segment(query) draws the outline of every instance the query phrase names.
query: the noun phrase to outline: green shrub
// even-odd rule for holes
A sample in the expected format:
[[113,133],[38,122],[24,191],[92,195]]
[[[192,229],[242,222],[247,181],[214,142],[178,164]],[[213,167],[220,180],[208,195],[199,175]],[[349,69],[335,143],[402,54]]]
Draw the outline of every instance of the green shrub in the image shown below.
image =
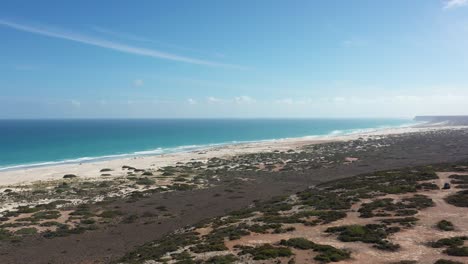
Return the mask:
[[61,225],[61,223],[54,221],[49,221],[41,223],[39,225],[44,227],[57,226]]
[[464,190],[451,195],[450,195],[445,199],[447,203],[451,204],[458,207],[468,207],[468,190]]
[[0,241],[18,241],[18,237],[15,237],[10,231],[6,230],[7,229],[0,228]]
[[430,242],[429,244],[430,246],[435,248],[448,247],[462,246],[463,245],[465,240],[468,240],[468,237],[466,236],[458,236],[456,237],[446,238],[440,239],[434,242]]
[[206,243],[201,243],[194,246],[190,248],[190,250],[196,253],[214,252],[217,251],[224,251],[228,249],[222,241],[212,241],[214,242]]
[[89,225],[90,224],[94,224],[96,221],[94,219],[90,218],[86,219],[82,219],[80,222],[80,223]]
[[399,231],[399,228],[388,228],[384,225],[373,224],[369,224],[364,226],[358,225],[341,226],[337,227],[331,227],[325,230],[325,232],[330,233],[338,233],[338,240],[345,242],[353,242],[360,241],[366,243],[380,244],[385,243],[384,240],[390,234]]
[[279,243],[282,245],[295,248],[298,249],[304,250],[313,249],[316,245],[315,243],[308,240],[304,238],[292,238],[288,240],[283,240]]
[[146,177],[142,178],[137,179],[135,183],[141,185],[151,185],[155,183],[155,181]]
[[458,256],[467,257],[468,255],[468,247],[466,246],[462,246],[464,247],[450,247],[445,250],[444,251],[445,254],[452,256]]
[[236,262],[237,260],[238,262],[238,258],[231,254],[227,254],[229,255],[217,256],[215,256],[210,258],[203,263],[210,264],[231,264]]
[[34,213],[32,216],[32,218],[36,220],[49,219],[56,219],[60,217],[61,215],[62,214],[58,211],[42,211],[40,212]]
[[400,246],[397,244],[392,243],[386,240],[384,240],[372,246],[374,247],[381,250],[390,251],[396,251],[400,249]]
[[350,258],[350,253],[347,251],[338,249],[334,247],[329,245],[325,245],[317,244],[304,238],[293,238],[288,240],[281,240],[280,244],[285,246],[292,247],[297,249],[306,250],[312,249],[314,251],[320,253],[313,259],[323,262],[337,262],[346,259]]
[[289,257],[293,255],[292,251],[289,248],[285,247],[275,247],[269,244],[265,244],[260,246],[254,247],[243,247],[243,249],[239,254],[243,255],[248,254],[252,255],[253,260],[263,260],[272,259],[280,257]]
[[147,243],[133,251],[128,253],[119,260],[119,262],[142,263],[146,260],[154,260],[158,261],[169,252],[173,252],[181,248],[197,243],[199,239],[196,233],[192,232],[181,234],[171,234],[162,238],[159,242],[151,242]]
[[442,220],[437,223],[437,228],[443,231],[452,231],[454,230],[454,226],[450,221],[444,220]]
[[37,229],[33,227],[29,228],[22,228],[16,231],[15,234],[24,235],[30,235],[35,234],[37,233]]
[[70,213],[70,215],[75,216],[89,217],[94,215],[90,210],[89,206],[85,204],[80,204],[75,211]]

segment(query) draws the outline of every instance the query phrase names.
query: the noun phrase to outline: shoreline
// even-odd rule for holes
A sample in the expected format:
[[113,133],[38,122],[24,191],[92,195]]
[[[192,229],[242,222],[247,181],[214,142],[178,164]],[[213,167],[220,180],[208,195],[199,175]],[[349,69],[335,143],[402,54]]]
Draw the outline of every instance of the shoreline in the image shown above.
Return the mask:
[[[291,138],[230,144],[224,144],[216,146],[211,146],[194,150],[164,154],[148,155],[144,155],[79,163],[71,163],[22,168],[0,171],[0,186],[21,185],[28,185],[36,182],[60,180],[66,174],[75,174],[81,179],[93,179],[101,177],[100,170],[104,168],[109,168],[113,170],[120,170],[122,166],[129,165],[139,168],[146,168],[151,167],[155,169],[165,166],[174,165],[178,162],[187,162],[193,160],[198,160],[203,161],[215,157],[228,157],[237,155],[261,152],[284,151],[291,149],[296,149],[308,145],[351,140],[359,138],[374,137],[442,130],[453,129],[462,129],[466,126],[454,126],[420,125],[387,128],[336,136],[331,135],[321,136],[310,136],[295,138]],[[118,177],[122,175],[111,176]]]
[[[90,163],[108,161],[119,159],[133,158],[184,153],[202,151],[220,147],[250,144],[279,142],[293,140],[304,140],[328,138],[351,136],[357,134],[361,134],[370,133],[392,129],[409,128],[413,127],[424,126],[427,122],[414,122],[412,123],[404,124],[397,126],[386,126],[370,128],[362,128],[339,130],[334,130],[326,134],[301,136],[297,137],[290,137],[266,139],[251,140],[231,141],[215,143],[188,145],[182,145],[170,147],[159,147],[148,150],[142,150],[126,153],[108,154],[108,155],[72,158],[59,160],[45,161],[41,161],[19,164],[12,164],[0,166],[0,173],[10,171],[21,170],[64,165],[80,165],[86,163]],[[443,126],[443,124],[430,124],[430,126]]]

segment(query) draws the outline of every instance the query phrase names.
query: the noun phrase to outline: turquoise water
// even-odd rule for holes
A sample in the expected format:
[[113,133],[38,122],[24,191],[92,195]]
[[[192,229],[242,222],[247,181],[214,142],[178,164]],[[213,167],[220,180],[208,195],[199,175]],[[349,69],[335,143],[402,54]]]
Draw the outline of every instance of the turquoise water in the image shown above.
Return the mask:
[[388,127],[396,127],[412,124],[412,120],[406,119],[143,119],[121,120],[0,120],[0,170],[33,166],[67,163],[84,162],[137,155],[150,155],[182,151],[194,150],[212,145],[298,137],[348,134],[365,130]]

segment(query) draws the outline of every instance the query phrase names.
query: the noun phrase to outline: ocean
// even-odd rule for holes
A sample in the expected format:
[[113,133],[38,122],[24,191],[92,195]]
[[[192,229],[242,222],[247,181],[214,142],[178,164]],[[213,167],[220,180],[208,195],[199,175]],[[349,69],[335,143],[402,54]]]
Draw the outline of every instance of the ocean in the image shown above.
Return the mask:
[[194,150],[216,145],[311,136],[343,135],[365,131],[391,127],[399,127],[414,124],[411,119],[74,119],[72,120],[0,120],[0,170],[68,163],[89,162],[99,160],[142,155],[151,155]]

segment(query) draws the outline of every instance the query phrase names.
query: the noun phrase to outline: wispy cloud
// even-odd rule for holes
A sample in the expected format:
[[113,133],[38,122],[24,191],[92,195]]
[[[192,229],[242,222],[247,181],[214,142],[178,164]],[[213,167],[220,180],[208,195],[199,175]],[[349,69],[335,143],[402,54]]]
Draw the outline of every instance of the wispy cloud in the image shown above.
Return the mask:
[[223,102],[223,100],[212,96],[208,97],[207,96],[207,101],[210,103],[219,103]]
[[134,79],[133,85],[136,87],[140,87],[144,85],[144,81],[140,79],[136,79],[135,81]]
[[188,100],[187,98],[187,103],[191,105],[193,105],[197,104],[197,101],[191,98],[189,98]]
[[234,98],[234,102],[238,104],[248,104],[255,103],[256,101],[256,100],[248,96],[239,96]]
[[71,100],[70,103],[71,103],[73,107],[80,107],[81,106],[81,102],[76,100]]
[[180,50],[194,52],[199,54],[203,54],[221,58],[225,57],[225,55],[221,53],[217,52],[211,53],[203,51],[198,49],[177,45],[157,40],[151,38],[143,37],[132,34],[127,33],[113,30],[97,26],[91,26],[91,29],[96,32],[121,39],[124,39],[132,41],[147,43],[155,44],[157,45]]
[[448,9],[460,7],[468,5],[468,0],[446,0],[444,5],[444,9]]
[[104,48],[118,51],[126,53],[161,59],[169,60],[207,66],[245,69],[244,67],[236,65],[220,63],[212,61],[193,58],[146,48],[137,47],[106,40],[72,32],[60,30],[38,25],[32,25],[14,22],[0,19],[0,25],[14,29],[35,34],[56,38],[63,39]]

